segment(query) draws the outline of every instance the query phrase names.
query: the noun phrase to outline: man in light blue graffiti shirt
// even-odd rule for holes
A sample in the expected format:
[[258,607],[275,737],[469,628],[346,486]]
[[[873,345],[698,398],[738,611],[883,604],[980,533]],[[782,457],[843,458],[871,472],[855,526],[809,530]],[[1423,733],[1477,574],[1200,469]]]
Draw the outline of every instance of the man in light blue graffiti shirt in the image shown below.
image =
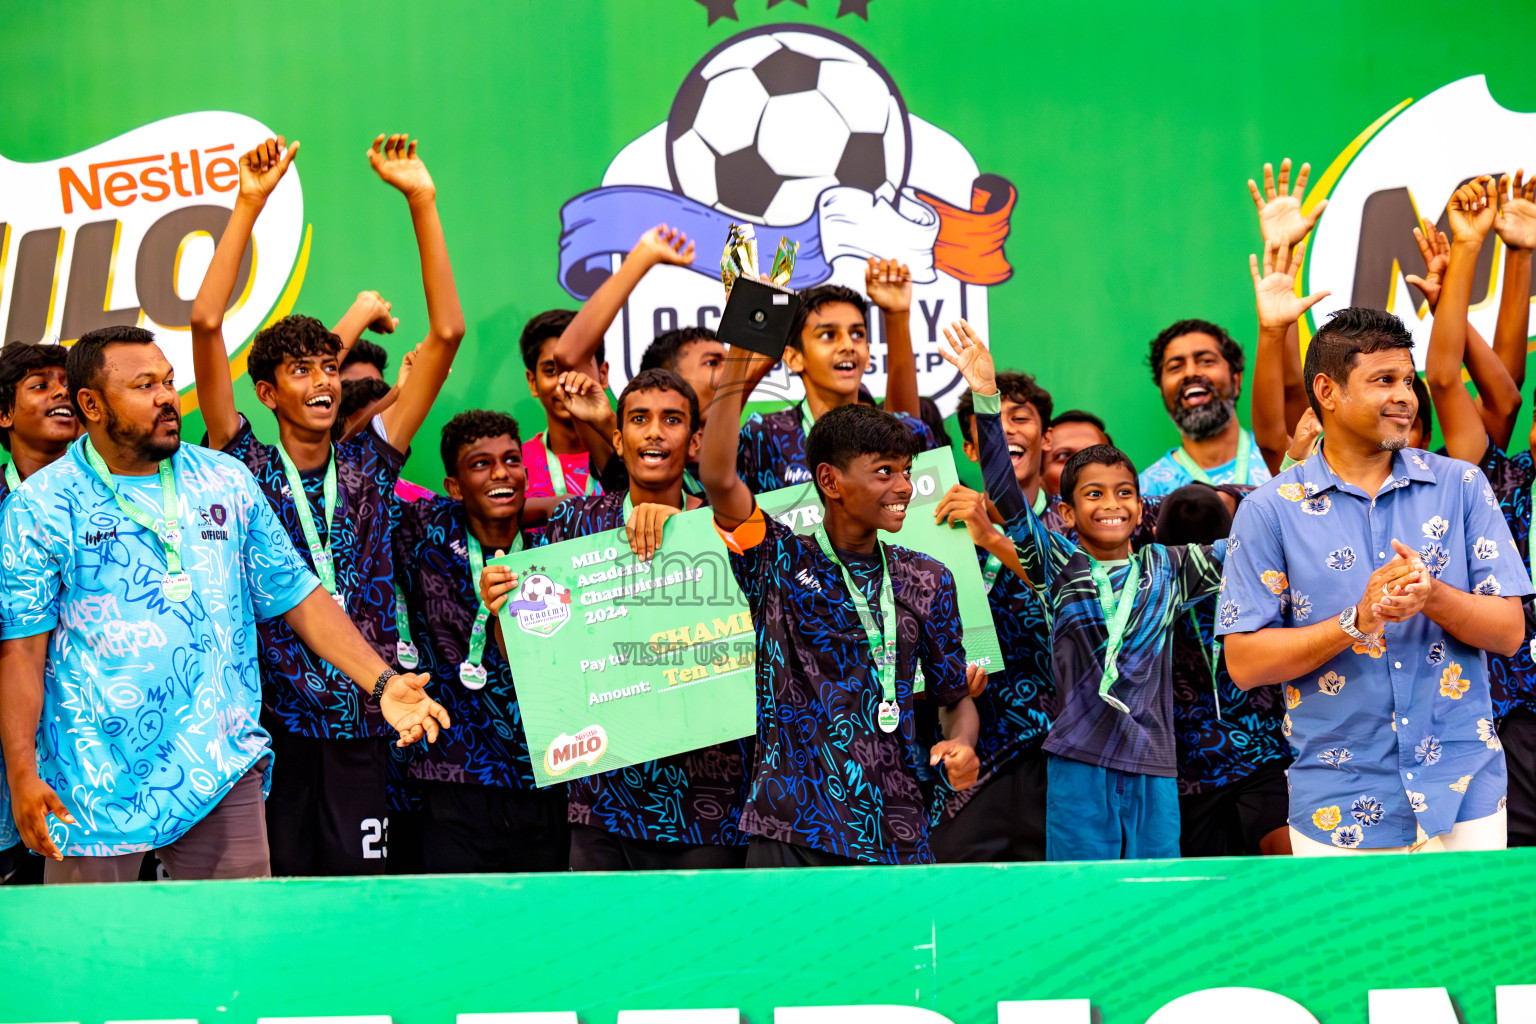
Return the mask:
[[1474,465],[1405,447],[1417,411],[1411,336],[1396,316],[1377,310],[1350,308],[1337,312],[1310,343],[1303,373],[1326,440],[1315,455],[1253,493],[1239,508],[1230,538],[1217,620],[1231,677],[1238,686],[1282,685],[1287,713],[1282,725],[1294,750],[1289,818],[1294,854],[1499,849],[1506,845],[1506,767],[1495,728],[1483,650],[1511,654],[1524,639],[1520,598],[1533,593],[1530,579],[1485,477]]
[[255,620],[280,615],[317,652],[372,695],[404,745],[447,724],[447,715],[422,692],[425,676],[399,676],[386,666],[304,565],[247,469],[227,455],[180,443],[181,417],[172,368],[147,330],[117,326],[86,334],[70,350],[66,367],[71,401],[87,432],[62,458],[27,478],[6,502],[0,535],[0,733],[18,828],[27,847],[48,857],[45,882],[121,881],[136,878],[143,853],[154,848],[174,879],[248,877],[271,873],[261,799],[273,766],[269,738],[260,725]]

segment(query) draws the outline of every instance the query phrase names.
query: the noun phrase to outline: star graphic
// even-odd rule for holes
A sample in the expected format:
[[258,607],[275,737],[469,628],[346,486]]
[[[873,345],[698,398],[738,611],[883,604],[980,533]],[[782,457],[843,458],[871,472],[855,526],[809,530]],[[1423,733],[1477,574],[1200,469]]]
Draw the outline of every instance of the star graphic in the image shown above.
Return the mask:
[[712,26],[716,21],[722,18],[728,18],[732,20],[739,20],[734,8],[737,0],[696,0],[697,3],[705,7],[708,12],[708,25]]
[[868,21],[868,7],[871,0],[840,0],[839,8],[837,17],[842,17],[849,14],[854,14]]
[[[768,0],[767,6],[770,10],[781,3],[786,2],[786,0]],[[788,0],[788,2],[792,2],[800,4],[803,7],[808,7],[807,0]]]

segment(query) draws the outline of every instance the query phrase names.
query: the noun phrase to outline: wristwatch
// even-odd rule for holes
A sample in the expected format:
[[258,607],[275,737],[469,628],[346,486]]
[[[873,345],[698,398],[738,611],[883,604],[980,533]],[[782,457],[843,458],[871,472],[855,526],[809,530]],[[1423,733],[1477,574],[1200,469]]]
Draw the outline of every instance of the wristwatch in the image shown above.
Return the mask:
[[1359,641],[1366,641],[1371,638],[1356,628],[1357,610],[1356,605],[1350,605],[1338,615],[1338,624],[1343,631],[1351,637]]

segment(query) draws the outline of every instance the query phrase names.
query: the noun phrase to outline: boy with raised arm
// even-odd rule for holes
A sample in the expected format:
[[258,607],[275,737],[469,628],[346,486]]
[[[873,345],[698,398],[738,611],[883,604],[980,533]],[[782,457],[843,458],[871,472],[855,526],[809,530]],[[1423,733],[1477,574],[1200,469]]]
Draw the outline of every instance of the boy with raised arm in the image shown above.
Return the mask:
[[[528,483],[527,510],[542,520],[560,503],[572,495],[594,495],[603,492],[588,450],[588,438],[564,406],[558,387],[562,372],[553,354],[560,338],[577,313],[558,309],[538,313],[525,324],[519,343],[530,393],[543,407],[547,427],[524,441],[523,446]],[[588,371],[606,389],[608,367],[599,335],[594,364]],[[529,542],[535,542],[541,534],[542,526],[528,533]]]
[[1074,455],[1063,472],[1060,513],[1077,540],[1046,530],[1029,505],[1013,497],[1018,489],[998,416],[1000,404],[991,356],[970,326],[961,320],[944,333],[953,350],[940,352],[970,383],[988,493],[999,504],[1020,507],[1007,524],[1028,579],[1047,596],[1052,613],[1053,669],[1060,710],[1043,747],[1047,753],[1046,847],[1048,860],[1178,857],[1179,825],[1168,633],[1176,616],[1220,585],[1222,542],[1214,548],[1147,545],[1132,553],[1131,538],[1142,517],[1135,469],[1124,454],[1108,445],[1087,448]]
[[393,536],[400,621],[400,663],[420,666],[438,682],[437,694],[457,726],[436,745],[411,757],[404,770],[420,800],[423,872],[438,873],[565,870],[570,854],[564,785],[537,790],[510,666],[500,646],[488,643],[492,613],[480,600],[479,575],[488,556],[521,549],[526,482],[517,422],[500,412],[472,410],[456,414],[443,428],[440,448],[448,496],[400,504]]
[[[1050,623],[1040,597],[1008,564],[1018,565],[1012,542],[989,520],[986,495],[957,484],[939,501],[935,520],[967,527],[975,545],[999,642],[1005,654],[1005,668],[992,671],[980,693],[972,692],[980,723],[976,752],[981,766],[977,784],[960,792],[936,785],[930,804],[931,841],[935,857],[940,863],[1043,860],[1045,856],[1046,768],[1041,746],[1051,723],[1055,701],[1050,655]],[[1051,396],[1026,373],[1006,373],[997,375],[1010,462],[1025,499],[1043,513],[1046,497],[1040,478],[1043,431],[1052,414]],[[972,399],[967,391],[956,409],[966,456],[975,463],[979,458]],[[927,713],[921,715],[922,725],[930,731],[937,725]]]
[[[606,388],[608,370],[602,338],[636,285],[652,267],[662,263],[685,266],[693,262],[693,246],[681,232],[661,224],[644,234],[617,271],[608,277],[579,311],[549,310],[530,318],[519,341],[530,392],[544,407],[547,428],[529,438],[525,444],[530,509],[545,517],[571,494],[596,495],[603,490],[599,480],[603,464],[608,462],[606,450],[595,465],[588,449],[595,437],[569,415],[558,389],[559,376],[568,371],[581,371]],[[541,534],[537,529],[528,536],[535,542]]]
[[[913,677],[921,661],[928,699],[938,707],[944,738],[929,749],[929,766],[942,766],[952,789],[962,790],[975,783],[978,720],[967,683],[981,684],[983,669],[965,664],[953,575],[928,555],[878,541],[878,530],[900,531],[912,493],[910,465],[919,443],[905,422],[888,413],[854,403],[819,408],[802,460],[826,510],[820,531],[804,539],[762,512],[736,467],[742,392],[750,361],[748,353],[733,351],[705,433],[700,472],[736,578],[751,608],[757,644],[757,754],[740,830],[751,835],[747,867],[932,862],[926,811],[914,761]],[[857,349],[843,326],[832,341],[813,340],[806,348],[830,356],[837,345]],[[857,375],[845,381],[856,395]]]
[[[340,393],[340,339],[313,318],[291,315],[260,331],[251,345],[249,365],[257,396],[276,415],[279,445],[261,444],[236,409],[221,323],[242,253],[257,217],[300,146],[272,138],[242,157],[237,202],[193,306],[193,355],[210,446],[232,454],[250,469],[295,544],[315,569],[323,586],[385,660],[394,661],[397,648],[389,510],[406,451],[445,381],[465,328],[436,206],[433,180],[408,137],[379,135],[366,155],[376,174],[407,198],[420,253],[430,328],[397,400],[353,440],[332,444]],[[343,687],[333,671],[280,620],[261,625],[264,718],[285,768],[278,772],[266,812],[276,874],[381,874],[386,856],[385,732],[377,708]]]
[[[579,779],[569,784],[570,867],[577,871],[723,868],[743,865],[747,838],[738,828],[751,750],[748,741],[737,740]],[[702,501],[683,490],[684,467],[698,454],[699,408],[693,390],[677,373],[654,368],[635,375],[618,398],[618,421],[612,441],[629,474],[625,491],[574,498],[559,505],[542,535],[547,544],[625,527],[635,558],[650,561],[661,541],[664,522],[677,512],[701,507]],[[592,379],[575,371],[564,374],[567,407],[577,417],[589,412],[584,407],[607,406],[606,396]],[[498,610],[516,580],[505,567],[491,566],[483,573],[487,606]]]
[[[754,413],[740,430],[737,472],[754,494],[812,481],[814,474],[807,461],[807,437],[812,424],[830,409],[859,402],[859,389],[870,363],[866,299],[846,286],[827,284],[800,292],[801,303],[783,357],[785,368],[801,378],[806,398],[788,408],[769,414]],[[916,438],[919,452],[940,444],[921,418],[916,369],[909,328],[911,281],[910,269],[896,261],[870,258],[866,268],[866,294],[881,309],[888,369],[885,405]],[[736,396],[739,403],[746,401],[744,394]]]
[[[1419,285],[1433,305],[1434,319],[1424,375],[1439,412],[1446,454],[1479,466],[1492,489],[1523,565],[1530,566],[1531,488],[1536,477],[1530,445],[1507,455],[1497,438],[1511,434],[1520,393],[1504,362],[1471,328],[1467,318],[1475,264],[1488,232],[1495,231],[1506,247],[1505,274],[1493,348],[1518,353],[1522,370],[1528,329],[1530,266],[1536,233],[1536,177],[1525,183],[1523,172],[1497,184],[1484,177],[1460,188],[1446,206],[1453,238],[1449,243],[1428,224],[1415,233],[1426,252],[1430,280]],[[1510,655],[1489,650],[1486,654],[1496,740],[1503,748],[1508,775],[1508,846],[1536,846],[1536,670],[1531,651],[1531,616],[1527,602],[1525,641]],[[1463,363],[1472,371],[1481,402],[1470,395],[1462,380]],[[1502,391],[1514,393],[1514,402],[1490,400]],[[1501,419],[1490,423],[1489,412],[1498,407]]]
[[[60,345],[30,345],[15,343],[0,348],[0,444],[9,455],[0,482],[0,510],[22,481],[62,456],[79,433],[79,422],[70,403],[65,369],[67,350]],[[0,883],[21,871],[28,881],[41,881],[41,873],[26,870],[32,866],[16,830],[4,774],[4,762],[0,758]]]

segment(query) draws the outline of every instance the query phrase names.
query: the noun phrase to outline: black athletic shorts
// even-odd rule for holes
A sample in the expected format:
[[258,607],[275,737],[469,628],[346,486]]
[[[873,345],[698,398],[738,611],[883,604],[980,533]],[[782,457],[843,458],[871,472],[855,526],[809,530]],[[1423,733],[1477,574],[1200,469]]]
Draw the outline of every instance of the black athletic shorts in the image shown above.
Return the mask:
[[1497,731],[1504,750],[1508,777],[1507,800],[1507,821],[1508,843],[1510,847],[1536,846],[1536,714],[1524,709],[1517,709],[1503,719]]
[[427,873],[469,873],[566,871],[569,865],[570,839],[565,785],[525,791],[463,783],[419,782],[422,870]]
[[271,790],[265,806],[272,872],[276,876],[324,876],[385,874],[388,843],[389,813],[385,775],[390,738],[317,739],[291,734],[271,720],[263,720],[272,738],[275,757]]
[[955,816],[930,830],[930,847],[938,863],[1025,861],[1045,860],[1046,760],[1044,752],[1036,749],[1016,756],[982,784],[980,789]]
[[742,867],[747,853],[746,846],[719,846],[638,839],[623,836],[586,825],[571,824],[570,870],[582,872],[630,870],[682,870]]
[[1287,827],[1289,811],[1289,798],[1285,771],[1290,762],[1286,759],[1265,764],[1236,782],[1179,798],[1181,821],[1180,848],[1183,857],[1260,855],[1260,841],[1272,831]]
[[752,835],[747,850],[745,866],[749,868],[774,868],[852,866],[863,865],[867,862],[800,845],[760,837]]

